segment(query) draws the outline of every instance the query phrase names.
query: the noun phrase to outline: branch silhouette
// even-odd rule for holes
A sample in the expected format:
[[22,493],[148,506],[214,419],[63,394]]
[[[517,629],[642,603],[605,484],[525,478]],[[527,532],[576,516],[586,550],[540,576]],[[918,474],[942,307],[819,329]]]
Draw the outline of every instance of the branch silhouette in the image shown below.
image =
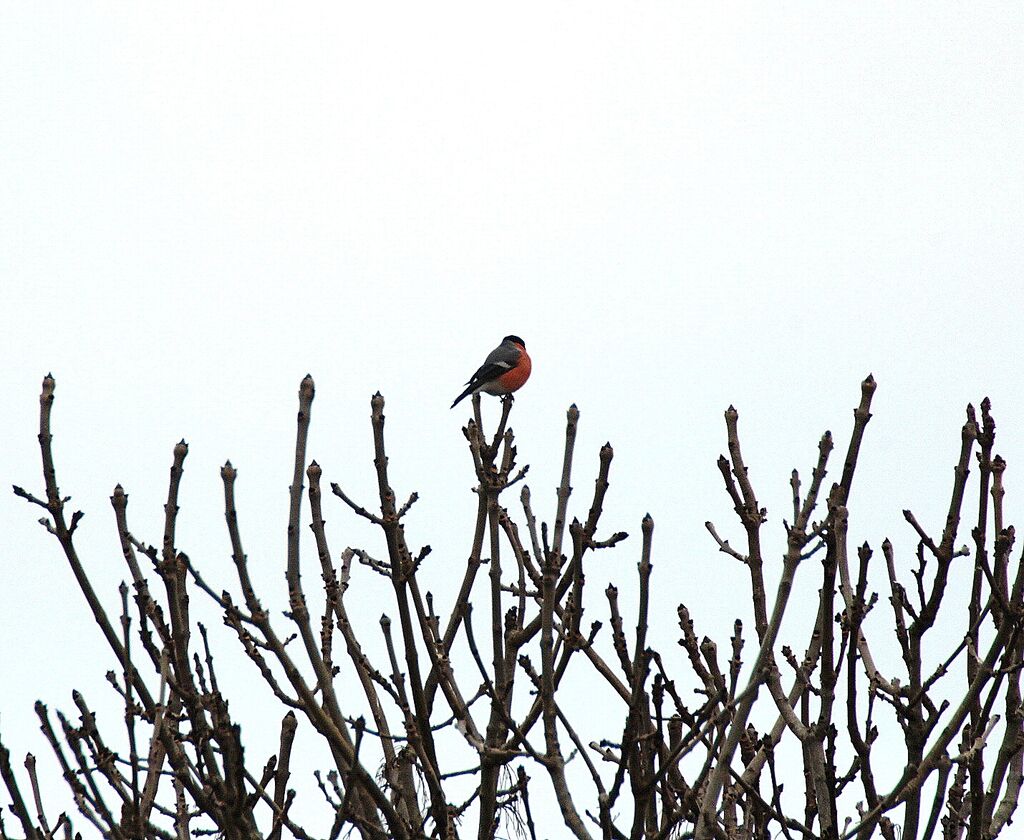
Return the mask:
[[[782,545],[768,547],[767,521],[744,458],[736,408],[725,411],[726,451],[717,466],[737,519],[731,526],[706,523],[714,550],[745,567],[750,585],[729,639],[701,637],[687,605],[677,606],[680,656],[652,646],[663,619],[652,606],[657,550],[654,518],[643,517],[638,546],[602,523],[615,451],[601,446],[592,493],[573,516],[578,408],[567,410],[559,487],[549,519],[535,509],[511,426],[513,399],[505,396],[495,429],[485,430],[478,394],[464,432],[475,482],[476,510],[465,566],[448,605],[432,593],[431,547],[407,535],[406,520],[419,495],[395,488],[388,464],[383,396],[369,402],[377,498],[357,500],[336,482],[326,500],[380,532],[379,546],[332,547],[324,513],[323,468],[306,454],[316,387],[308,375],[300,384],[284,568],[288,608],[282,617],[268,610],[249,569],[236,503],[237,469],[228,461],[221,470],[225,517],[236,581],[211,582],[178,544],[178,498],[189,448],[184,440],[174,446],[160,543],[145,543],[129,529],[128,495],[119,483],[110,497],[127,574],[114,609],[96,592],[74,542],[82,511],[71,511],[57,484],[51,429],[56,381],[47,374],[40,395],[41,494],[15,486],[14,493],[45,513],[40,523],[54,536],[112,654],[109,682],[123,711],[121,724],[74,691],[74,718],[37,703],[39,723],[79,813],[48,816],[46,788],[32,754],[19,772],[0,741],[0,773],[17,833],[0,819],[0,838],[71,838],[82,820],[106,838],[164,840],[216,834],[226,838],[434,838],[519,836],[739,840],[772,836],[833,839],[998,838],[1013,820],[1024,775],[1024,719],[1020,683],[1024,657],[1024,565],[1013,554],[1015,532],[1004,516],[1006,462],[994,451],[996,428],[988,399],[967,408],[945,521],[933,532],[909,510],[903,513],[918,548],[902,558],[892,543],[849,545],[850,504],[876,383],[865,378],[838,482],[826,484],[834,437],[822,434],[808,482],[791,472],[792,513]],[[253,757],[218,679],[219,658],[229,654],[193,614],[196,595],[214,605],[230,634],[228,648],[252,669],[252,695],[280,706],[278,749],[261,763]],[[817,583],[816,614],[801,656],[778,638],[795,585]],[[637,573],[592,596],[586,580],[596,551],[634,552]],[[318,738],[330,763],[314,775],[322,801],[314,802],[292,766],[298,732]],[[386,580],[388,595],[376,625],[352,601],[363,567]],[[947,596],[959,567],[971,569],[966,611]],[[971,492],[978,499],[970,546],[956,547]],[[885,627],[871,581],[881,581],[892,616]],[[942,627],[961,627],[961,642],[941,648]],[[635,617],[624,616],[619,590],[636,602]],[[304,523],[311,533],[315,563],[302,541]],[[603,709],[598,731],[585,709]],[[970,487],[972,457],[978,464],[976,489]],[[587,609],[603,616],[584,624]]]

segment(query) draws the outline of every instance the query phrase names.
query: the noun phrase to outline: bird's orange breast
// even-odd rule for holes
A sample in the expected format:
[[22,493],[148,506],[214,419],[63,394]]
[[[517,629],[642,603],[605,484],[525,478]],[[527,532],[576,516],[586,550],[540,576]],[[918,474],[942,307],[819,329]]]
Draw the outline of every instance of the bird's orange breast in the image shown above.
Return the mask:
[[532,361],[526,351],[522,346],[518,346],[521,355],[515,367],[501,375],[497,380],[502,389],[505,393],[511,393],[519,389],[528,379],[532,371]]

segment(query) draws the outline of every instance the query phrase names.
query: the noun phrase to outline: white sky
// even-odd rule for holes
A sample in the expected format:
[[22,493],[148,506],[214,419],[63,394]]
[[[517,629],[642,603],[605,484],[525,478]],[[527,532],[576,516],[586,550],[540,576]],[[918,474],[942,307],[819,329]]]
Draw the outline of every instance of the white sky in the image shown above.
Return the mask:
[[[687,601],[701,631],[727,637],[745,578],[703,532],[706,519],[739,538],[714,462],[724,447],[723,408],[736,404],[754,482],[771,515],[772,557],[780,556],[790,468],[808,472],[825,427],[837,433],[837,476],[862,378],[871,371],[880,383],[850,517],[853,543],[892,536],[907,563],[914,541],[899,512],[907,506],[940,531],[966,402],[992,397],[1005,457],[1011,521],[1024,449],[1024,385],[1020,374],[1024,206],[1024,11],[1019,4],[577,4],[366,4],[283,7],[278,4],[4,4],[0,9],[0,417],[2,481],[42,489],[35,436],[40,379],[50,369],[58,379],[54,429],[61,486],[85,512],[79,547],[113,608],[123,569],[107,497],[117,481],[130,493],[129,522],[141,538],[158,543],[172,444],[184,436],[192,446],[183,487],[179,545],[221,585],[231,582],[217,468],[229,457],[239,469],[239,506],[248,553],[263,565],[268,599],[283,597],[284,541],[297,383],[309,371],[318,382],[310,455],[364,504],[373,501],[368,396],[385,394],[393,478],[400,495],[419,489],[422,500],[407,524],[411,540],[435,547],[424,574],[440,593],[466,560],[472,476],[460,428],[469,412],[447,409],[463,381],[506,332],[525,337],[535,372],[517,401],[513,421],[537,506],[551,518],[566,406],[582,409],[576,480],[584,516],[601,442],[617,447],[604,528],[635,535],[592,568],[590,618],[605,618],[604,580],[632,594],[642,513],[655,516],[656,637],[675,652],[675,603]],[[114,664],[34,507],[0,494],[1,733],[16,756],[33,749],[57,778],[30,709],[35,698],[68,709],[73,686],[100,707],[109,693],[101,674]],[[334,547],[380,544],[339,506],[328,507]],[[225,634],[220,657],[235,653]]]

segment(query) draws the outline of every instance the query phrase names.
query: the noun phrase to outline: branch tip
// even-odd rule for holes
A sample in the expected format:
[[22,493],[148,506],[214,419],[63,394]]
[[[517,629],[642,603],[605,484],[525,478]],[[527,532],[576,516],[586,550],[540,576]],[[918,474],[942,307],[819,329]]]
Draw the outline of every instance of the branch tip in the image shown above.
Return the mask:
[[126,507],[128,495],[124,491],[122,486],[119,482],[115,487],[110,498],[113,507],[117,510],[122,510]]

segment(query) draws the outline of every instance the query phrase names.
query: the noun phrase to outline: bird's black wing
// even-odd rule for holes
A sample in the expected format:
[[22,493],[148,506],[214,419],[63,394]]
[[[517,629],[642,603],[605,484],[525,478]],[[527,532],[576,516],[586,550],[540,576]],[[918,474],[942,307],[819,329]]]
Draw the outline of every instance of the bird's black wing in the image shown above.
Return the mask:
[[514,366],[505,361],[493,362],[488,361],[484,363],[465,384],[473,387],[493,380],[510,370]]

